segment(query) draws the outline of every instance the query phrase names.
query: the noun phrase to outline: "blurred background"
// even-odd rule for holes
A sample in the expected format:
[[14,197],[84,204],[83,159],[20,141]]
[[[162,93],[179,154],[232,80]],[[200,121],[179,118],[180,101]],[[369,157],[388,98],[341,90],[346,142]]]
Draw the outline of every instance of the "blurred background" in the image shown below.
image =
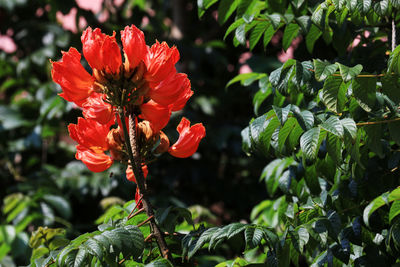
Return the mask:
[[[178,159],[165,154],[149,166],[148,182],[152,201],[157,208],[171,205],[190,207],[212,224],[218,225],[236,221],[249,221],[251,208],[267,197],[265,186],[258,182],[260,172],[267,162],[265,158],[248,157],[242,152],[241,133],[253,115],[252,95],[259,88],[245,87],[235,84],[226,89],[227,82],[239,73],[271,71],[293,55],[296,43],[285,52],[281,51],[279,33],[271,42],[266,53],[261,44],[250,53],[246,47],[234,47],[229,36],[226,43],[223,39],[228,23],[223,26],[218,25],[217,12],[211,9],[199,21],[196,0],[151,0],[86,0],[66,1],[44,0],[0,0],[0,195],[2,200],[1,229],[11,230],[4,225],[18,225],[12,248],[4,248],[0,244],[0,257],[10,253],[17,264],[28,264],[27,243],[31,233],[39,226],[60,227],[67,228],[69,236],[73,238],[82,233],[96,229],[96,221],[107,206],[134,199],[135,185],[126,180],[123,166],[116,164],[104,173],[92,173],[79,161],[75,161],[75,143],[68,137],[67,127],[68,123],[76,123],[82,111],[56,95],[62,90],[52,81],[50,60],[56,61],[61,58],[61,51],[67,51],[71,46],[83,51],[80,39],[82,31],[88,26],[101,28],[102,32],[110,35],[114,30],[120,43],[120,31],[127,25],[133,24],[144,31],[147,43],[151,45],[157,40],[179,47],[181,58],[177,66],[178,71],[187,73],[191,81],[194,94],[182,112],[173,115],[166,129],[167,136],[179,137],[175,129],[182,115],[194,123],[202,122],[206,128],[207,136],[201,143],[198,152],[190,158]],[[295,51],[301,55],[303,47]]]

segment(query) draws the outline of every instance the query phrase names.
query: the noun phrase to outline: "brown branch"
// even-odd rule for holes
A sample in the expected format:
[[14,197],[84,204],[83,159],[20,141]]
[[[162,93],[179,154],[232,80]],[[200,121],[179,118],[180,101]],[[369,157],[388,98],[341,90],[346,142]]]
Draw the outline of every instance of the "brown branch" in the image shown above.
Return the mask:
[[[360,74],[354,77],[360,78],[364,78],[379,77],[383,77],[387,75],[388,74]],[[338,73],[334,73],[330,75],[337,77],[341,77],[341,74]],[[315,72],[315,70],[313,69],[307,69],[310,71]],[[391,74],[393,74],[392,72]]]
[[400,118],[397,118],[389,120],[377,121],[366,122],[362,122],[355,124],[358,126],[372,125],[381,124],[390,123],[400,121]]
[[147,190],[145,184],[145,180],[142,169],[141,159],[139,153],[138,145],[136,141],[136,128],[135,115],[132,113],[128,114],[129,116],[129,134],[126,126],[124,110],[120,109],[119,113],[123,130],[124,131],[125,141],[133,173],[134,173],[136,181],[139,191],[142,196],[142,201],[143,207],[149,219],[151,231],[154,235],[157,244],[161,254],[162,254],[163,258],[167,259],[173,262],[173,259],[170,251],[168,248],[162,232],[161,231],[154,218],[154,212],[150,202],[148,198]]
[[137,227],[141,227],[142,226],[153,219],[154,219],[154,215],[152,215],[152,216],[148,218],[144,221],[137,225]]
[[144,211],[144,208],[142,208],[140,209],[133,213],[134,208],[131,213],[128,217],[127,219],[129,220],[130,219],[134,217]]

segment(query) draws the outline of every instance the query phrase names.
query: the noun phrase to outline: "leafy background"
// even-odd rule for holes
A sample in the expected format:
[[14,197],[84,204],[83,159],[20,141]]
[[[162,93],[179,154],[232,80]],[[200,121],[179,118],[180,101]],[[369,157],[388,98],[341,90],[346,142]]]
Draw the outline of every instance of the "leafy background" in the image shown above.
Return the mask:
[[[16,49],[4,48],[0,55],[0,191],[3,201],[0,225],[0,260],[3,265],[61,266],[108,265],[143,266],[171,266],[169,262],[160,259],[154,244],[144,241],[150,231],[147,226],[136,227],[146,217],[142,214],[129,219],[135,187],[125,179],[122,166],[116,164],[106,173],[91,174],[82,163],[74,160],[74,146],[66,131],[67,123],[74,123],[81,112],[56,95],[61,89],[50,80],[50,59],[56,61],[71,46],[81,49],[80,37],[83,21],[109,34],[120,31],[126,25],[135,24],[144,31],[148,44],[158,39],[177,46],[181,54],[178,70],[189,74],[195,93],[181,115],[205,125],[208,133],[196,154],[190,159],[174,159],[166,154],[150,165],[149,185],[158,223],[171,235],[166,238],[178,265],[223,266],[290,266],[334,266],[372,266],[397,264],[400,247],[400,197],[398,173],[400,140],[399,103],[400,48],[392,49],[392,23],[397,24],[400,2],[396,0],[366,1],[353,0],[297,1],[222,0],[118,1],[105,0],[99,7],[76,1],[0,1],[0,33],[3,38],[12,38]],[[174,116],[166,130],[169,136],[178,136],[174,128],[179,116]],[[67,18],[61,15],[72,14],[70,24],[66,25]]]

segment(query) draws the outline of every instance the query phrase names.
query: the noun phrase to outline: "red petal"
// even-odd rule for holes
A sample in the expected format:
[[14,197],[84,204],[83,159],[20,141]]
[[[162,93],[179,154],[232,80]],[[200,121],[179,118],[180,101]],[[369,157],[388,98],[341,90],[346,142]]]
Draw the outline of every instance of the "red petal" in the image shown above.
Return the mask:
[[109,36],[105,34],[101,33],[101,30],[97,28],[93,31],[90,26],[82,33],[81,39],[83,46],[83,53],[86,59],[91,67],[99,70],[103,70],[109,73],[118,74],[122,64],[122,60],[119,47],[116,41],[114,32],[113,36]]
[[90,96],[93,91],[93,87],[95,79],[84,69],[80,62],[81,56],[79,52],[74,48],[70,48],[68,52],[64,52],[61,61],[57,62],[52,62],[52,71],[51,71],[53,80],[60,85],[63,91],[60,95],[68,101],[74,102],[79,106]]
[[80,160],[87,166],[90,171],[97,172],[101,172],[107,170],[112,165],[113,161],[110,157],[103,153],[96,153],[91,150],[79,145],[78,144],[76,155],[75,154],[76,159]]
[[134,69],[145,57],[147,52],[147,49],[145,41],[143,32],[141,31],[133,25],[130,27],[126,26],[124,30],[121,33],[121,38],[124,50],[130,70]]
[[173,156],[180,158],[184,158],[189,157],[195,153],[198,148],[201,139],[205,137],[205,130],[204,126],[200,123],[201,124],[196,124],[190,127],[190,121],[183,117],[180,123],[177,128],[177,130],[180,134],[178,140],[175,144],[171,146],[168,152]]
[[114,114],[112,106],[104,101],[103,98],[103,94],[95,93],[93,93],[91,97],[89,97],[85,103],[83,105],[83,114],[86,119],[90,119],[95,120],[100,123],[102,124],[106,124],[111,121],[114,117]]
[[[126,170],[126,175],[128,180],[136,183],[136,181],[134,173],[133,173],[131,165],[129,165]],[[147,177],[148,173],[148,169],[147,165],[143,164],[142,169],[144,177],[145,178]]]
[[154,132],[157,132],[164,128],[168,123],[169,119],[171,115],[171,109],[172,108],[163,106],[151,100],[150,101],[146,103],[141,105],[141,113],[140,117],[150,122]]
[[170,75],[176,72],[175,65],[179,59],[179,52],[175,46],[170,48],[164,41],[161,45],[158,41],[149,49],[145,62],[147,68],[147,72],[145,75],[145,79],[149,82],[151,87],[165,79]]

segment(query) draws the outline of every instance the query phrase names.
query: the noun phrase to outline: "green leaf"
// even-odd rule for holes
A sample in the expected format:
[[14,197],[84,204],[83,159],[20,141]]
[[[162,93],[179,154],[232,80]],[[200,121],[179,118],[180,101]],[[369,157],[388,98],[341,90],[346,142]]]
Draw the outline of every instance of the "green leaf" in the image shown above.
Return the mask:
[[391,3],[394,8],[399,9],[400,7],[400,0],[391,0]]
[[335,73],[338,68],[338,65],[334,64],[331,64],[327,61],[322,61],[318,59],[314,59],[313,61],[314,65],[315,77],[317,81],[322,81],[328,78],[331,74]]
[[268,21],[262,21],[258,23],[252,31],[250,35],[249,40],[250,50],[253,50],[256,45],[260,39],[261,37],[271,25]]
[[280,151],[282,151],[285,145],[286,140],[291,132],[298,124],[296,119],[294,118],[289,118],[289,119],[279,131],[278,140],[278,146]]
[[226,38],[229,34],[240,26],[244,24],[245,22],[243,18],[241,18],[239,19],[234,21],[228,28],[225,34],[223,39],[225,40]]
[[359,104],[365,111],[370,112],[374,106],[375,105],[376,97],[376,86],[377,78],[375,77],[363,77],[361,78],[356,78],[352,80],[352,88],[353,94],[355,98]]
[[387,73],[389,74],[393,73],[392,72],[396,74],[400,74],[400,61],[399,63],[400,57],[400,46],[397,46],[391,53],[389,57],[388,64],[388,68]]
[[331,133],[338,136],[339,137],[343,137],[344,133],[344,129],[342,124],[338,117],[332,116],[330,117],[320,125],[322,128]]
[[198,10],[198,17],[200,18],[204,15],[205,11],[218,1],[219,0],[197,0]]
[[264,231],[261,229],[257,227],[255,227],[249,226],[251,227],[247,227],[245,231],[245,238],[246,244],[249,248],[253,248],[259,245],[262,239],[263,239]]
[[349,118],[345,118],[341,120],[341,122],[343,126],[345,134],[351,135],[350,136],[353,140],[356,139],[357,135],[357,128],[356,124],[353,119]]
[[300,27],[299,26],[297,23],[292,23],[288,25],[285,28],[283,35],[282,43],[283,49],[286,51],[288,49],[292,42],[294,38],[298,35]]
[[311,112],[307,110],[301,111],[300,110],[297,106],[293,105],[291,105],[291,110],[293,114],[297,120],[299,124],[304,131],[306,131],[312,128],[314,124],[314,116]]
[[316,26],[313,24],[312,24],[305,38],[306,38],[306,46],[309,53],[312,53],[315,43],[320,37],[322,35],[322,31]]
[[269,14],[271,15],[267,15],[267,17],[270,21],[275,31],[276,30],[279,28],[281,20],[281,15],[279,14]]
[[227,83],[226,88],[237,82],[239,82],[244,86],[248,86],[252,84],[255,81],[262,78],[268,76],[264,73],[261,73],[252,72],[248,73],[245,73],[239,74],[232,79]]
[[173,267],[172,263],[169,260],[165,259],[160,259],[156,260],[145,265],[145,267]]
[[347,82],[353,79],[358,75],[360,74],[363,68],[363,66],[359,64],[353,67],[348,67],[339,63],[335,63],[339,66],[340,73],[342,77],[344,82]]
[[221,25],[226,22],[235,10],[236,10],[239,0],[221,0],[218,7],[218,21],[220,25]]
[[342,140],[336,135],[328,132],[326,140],[327,152],[329,156],[330,156],[337,166],[341,165],[342,161]]
[[72,211],[68,201],[67,201],[62,197],[59,196],[46,194],[46,195],[43,196],[43,199],[54,208],[56,209],[59,214],[68,219],[69,218],[71,217],[72,213]]
[[385,76],[381,78],[382,86],[382,92],[398,105],[400,104],[400,80],[398,75],[385,75]]
[[378,2],[375,2],[373,8],[376,13],[380,16],[382,17],[386,16],[389,10],[389,0],[382,0]]
[[246,40],[245,35],[246,35],[246,31],[245,30],[246,24],[242,24],[236,28],[235,32],[235,36],[237,40],[240,44],[245,45]]
[[291,106],[290,104],[283,108],[281,108],[276,106],[272,106],[275,113],[281,125],[283,126],[285,123],[291,110]]
[[340,113],[342,112],[347,101],[346,95],[347,89],[347,85],[343,82],[341,77],[333,76],[329,76],[326,80],[323,88],[320,94],[320,97],[322,101],[329,110],[336,113]]
[[265,49],[271,40],[276,31],[277,30],[273,28],[272,22],[265,31],[264,34],[263,41],[263,45]]
[[385,193],[380,196],[374,199],[364,210],[363,215],[363,219],[366,225],[369,226],[369,219],[373,212],[374,212],[381,207],[387,204],[387,201],[388,193]]
[[390,209],[389,214],[389,223],[391,224],[394,218],[398,216],[400,213],[400,200],[397,200],[393,202]]
[[299,25],[303,34],[307,34],[309,31],[311,27],[312,23],[311,18],[308,16],[300,16],[295,18],[296,23]]
[[323,7],[324,2],[323,4],[320,4],[314,11],[311,17],[311,19],[315,25],[322,29],[325,27],[325,19],[326,13],[324,8]]
[[302,135],[300,139],[300,146],[306,158],[311,159],[315,159],[316,156],[319,148],[318,147],[319,140],[320,134],[320,127],[316,127],[309,130]]

